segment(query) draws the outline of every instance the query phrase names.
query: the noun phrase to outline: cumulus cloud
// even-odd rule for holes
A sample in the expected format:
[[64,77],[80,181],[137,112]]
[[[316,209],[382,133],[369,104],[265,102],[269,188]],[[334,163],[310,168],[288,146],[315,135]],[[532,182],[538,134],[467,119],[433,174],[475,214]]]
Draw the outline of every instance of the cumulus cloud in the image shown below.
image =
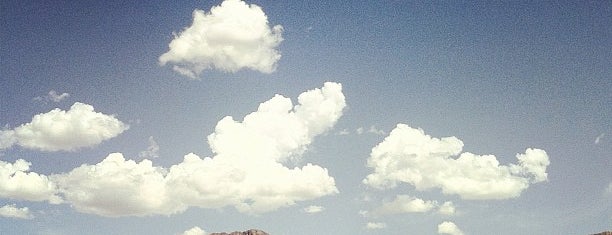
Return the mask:
[[17,206],[13,204],[11,205],[6,205],[2,207],[0,207],[0,216],[9,218],[26,219],[31,219],[35,217],[32,215],[27,207],[21,208],[15,207]]
[[464,233],[459,229],[457,225],[452,222],[448,221],[445,221],[438,225],[438,233],[441,234],[459,235],[463,235]]
[[456,211],[456,209],[453,203],[449,201],[446,202],[440,206],[438,211],[440,214],[447,215],[454,215]]
[[310,214],[320,213],[320,212],[324,211],[325,208],[321,206],[318,206],[312,205],[303,209],[304,212]]
[[0,161],[0,198],[5,198],[18,200],[39,201],[48,201],[54,204],[60,203],[61,199],[56,194],[56,185],[46,176],[33,172],[29,172],[31,163],[21,159],[19,159],[12,163]]
[[364,212],[363,216],[364,215],[373,216],[390,215],[394,214],[413,213],[424,213],[432,211],[437,209],[440,214],[449,215],[453,215],[455,212],[455,208],[452,202],[448,201],[440,205],[438,201],[434,200],[425,200],[411,196],[407,195],[397,195],[393,201],[387,202],[383,202],[382,206],[375,209],[370,212]]
[[176,36],[169,44],[169,51],[159,57],[160,65],[174,64],[173,69],[183,75],[195,79],[206,69],[216,69],[227,72],[233,72],[246,68],[266,73],[274,72],[281,56],[277,48],[282,40],[282,26],[278,25],[270,27],[267,16],[259,6],[238,0],[224,0],[220,6],[215,6],[208,12],[197,9],[193,11],[193,21],[192,25]]
[[434,201],[425,201],[422,199],[413,197],[406,195],[397,195],[394,201],[383,203],[382,206],[374,211],[374,214],[389,214],[412,213],[427,212],[437,207],[438,202]]
[[398,124],[396,128],[380,143],[372,149],[371,155],[368,161],[368,166],[374,169],[374,173],[367,176],[362,182],[370,186],[381,189],[396,187],[398,183],[407,183],[413,185],[418,190],[426,190],[434,188],[440,188],[444,194],[455,194],[465,199],[474,199],[478,200],[491,199],[503,199],[516,197],[532,183],[547,181],[546,167],[550,164],[548,156],[545,151],[538,149],[527,149],[525,154],[517,154],[518,164],[500,165],[495,156],[491,155],[477,155],[467,152],[461,153],[463,146],[463,142],[455,137],[433,138],[425,134],[423,130],[412,128],[404,124]]
[[366,229],[381,229],[386,228],[386,224],[381,222],[368,222],[366,225]]
[[207,233],[203,230],[197,226],[194,227],[178,235],[206,235]]
[[96,165],[83,165],[67,173],[53,176],[66,200],[81,212],[113,217],[120,216],[139,216],[155,214],[171,214],[181,212],[190,206],[206,208],[216,208],[231,206],[244,213],[261,213],[292,205],[296,202],[313,199],[338,192],[334,180],[325,168],[309,163],[301,167],[287,168],[282,163],[304,152],[314,137],[331,129],[341,115],[346,104],[341,89],[341,85],[336,83],[325,83],[324,88],[311,90],[303,93],[298,97],[298,104],[293,106],[290,99],[278,95],[260,105],[258,110],[246,116],[242,122],[236,121],[231,117],[226,117],[219,121],[214,132],[208,136],[208,142],[216,156],[202,158],[192,153],[185,156],[183,161],[167,169],[153,166],[151,161],[146,159],[138,163],[131,160],[127,160],[119,153],[112,154]]
[[47,95],[43,96],[38,96],[34,98],[34,100],[41,101],[51,101],[57,103],[62,101],[70,97],[70,94],[68,93],[61,93],[61,94],[54,90],[50,90]]
[[4,148],[8,148],[16,144],[25,148],[41,150],[42,151],[73,151],[80,148],[94,146],[105,140],[115,137],[130,127],[111,115],[95,112],[93,106],[77,102],[72,105],[70,109],[66,111],[58,109],[54,109],[46,113],[42,113],[34,116],[31,122],[22,125],[12,130],[0,130],[0,149]]

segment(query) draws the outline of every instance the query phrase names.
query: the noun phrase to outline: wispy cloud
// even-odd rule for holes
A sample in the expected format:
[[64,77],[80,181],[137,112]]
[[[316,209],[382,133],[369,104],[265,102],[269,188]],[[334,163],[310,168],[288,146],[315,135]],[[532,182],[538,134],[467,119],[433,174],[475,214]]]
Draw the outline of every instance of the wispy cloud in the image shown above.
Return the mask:
[[449,215],[453,215],[455,212],[455,208],[452,202],[448,201],[440,205],[438,201],[434,200],[425,200],[411,196],[407,195],[397,195],[395,199],[391,201],[387,202],[383,202],[382,206],[375,209],[370,212],[364,212],[364,215],[371,216],[378,216],[398,214],[411,213],[424,213],[432,211],[437,209],[439,214]]
[[57,103],[62,101],[70,97],[70,94],[68,93],[61,93],[61,94],[54,90],[50,90],[47,95],[43,96],[38,96],[34,98],[33,99],[37,101],[51,101]]
[[44,151],[72,151],[80,148],[93,146],[118,135],[130,127],[111,115],[95,112],[93,106],[77,102],[72,105],[70,109],[66,111],[58,109],[54,109],[46,113],[42,113],[34,116],[31,122],[22,125],[14,129],[10,129],[0,130],[0,149],[8,148],[16,144],[26,148]]
[[465,199],[483,200],[488,199],[502,199],[518,197],[522,191],[529,187],[530,183],[536,183],[548,180],[546,170],[550,162],[545,151],[538,149],[527,149],[524,154],[517,154],[518,164],[500,165],[495,156],[491,155],[476,155],[468,152],[462,153],[463,142],[455,137],[433,138],[425,134],[423,130],[412,128],[403,124],[398,124],[396,128],[380,143],[372,149],[371,155],[368,161],[368,166],[374,169],[374,173],[367,176],[363,181],[367,185],[381,189],[396,187],[398,183],[407,183],[415,186],[417,190],[425,190],[433,188],[440,188],[444,194],[456,194]]
[[252,4],[251,5],[239,0],[224,0],[220,6],[215,6],[208,12],[196,9],[193,13],[193,21],[192,25],[176,36],[169,45],[170,50],[159,57],[160,65],[174,64],[173,68],[176,72],[196,80],[204,70],[213,69],[229,72],[234,72],[244,68],[255,70],[265,73],[275,72],[277,62],[281,56],[277,48],[282,40],[282,26],[269,27],[267,16],[259,6]]
[[312,205],[303,209],[304,212],[310,214],[314,214],[319,213],[325,210],[325,208],[321,206]]
[[148,159],[155,158],[159,157],[159,150],[160,148],[158,144],[155,140],[153,136],[150,136],[148,140],[149,144],[149,145],[146,150],[142,151],[139,153],[139,157],[142,158]]
[[13,204],[11,205],[6,205],[2,207],[0,207],[0,216],[9,218],[24,219],[31,219],[35,217],[30,213],[29,208],[25,207],[21,208],[15,207],[17,206]]
[[599,144],[601,140],[605,137],[605,133],[601,133],[600,135],[595,138],[594,143],[595,144]]

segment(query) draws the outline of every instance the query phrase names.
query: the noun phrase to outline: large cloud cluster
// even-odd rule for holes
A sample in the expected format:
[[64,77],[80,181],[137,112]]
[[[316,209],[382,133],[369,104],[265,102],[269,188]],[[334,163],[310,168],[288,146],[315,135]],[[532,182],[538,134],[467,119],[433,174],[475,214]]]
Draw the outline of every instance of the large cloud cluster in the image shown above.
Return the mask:
[[477,155],[467,152],[461,153],[463,146],[463,142],[455,137],[433,138],[425,134],[423,130],[412,128],[403,124],[399,124],[382,142],[372,149],[371,155],[368,161],[368,166],[374,169],[373,173],[367,176],[363,181],[367,185],[377,188],[393,188],[399,183],[407,183],[413,185],[418,190],[425,190],[435,188],[440,188],[444,194],[455,194],[465,199],[503,199],[516,197],[531,184],[547,180],[546,169],[550,162],[545,151],[538,149],[527,149],[525,153],[517,155],[518,164],[501,165],[493,155]]
[[34,116],[31,122],[22,125],[11,130],[0,130],[0,149],[8,148],[16,144],[25,148],[34,149],[44,151],[72,151],[80,148],[93,146],[118,135],[129,128],[128,126],[111,115],[95,112],[91,105],[75,102],[68,111],[58,109],[54,109],[46,113],[42,113]]
[[193,154],[187,154],[182,162],[167,169],[153,166],[152,162],[146,159],[139,162],[127,160],[119,153],[111,154],[98,164],[92,165],[83,165],[67,173],[55,175],[51,177],[58,185],[60,192],[78,211],[106,216],[138,216],[154,214],[171,214],[180,212],[191,206],[206,208],[216,208],[232,206],[244,213],[260,213],[291,205],[298,201],[309,200],[338,192],[334,179],[328,173],[327,169],[309,163],[302,167],[288,168],[282,164],[291,156],[301,154],[314,137],[330,129],[340,117],[345,106],[345,99],[339,83],[325,83],[324,88],[311,90],[303,93],[298,97],[298,104],[293,106],[290,99],[278,95],[259,106],[258,110],[246,116],[242,122],[236,121],[231,117],[224,118],[217,124],[215,132],[208,137],[209,144],[216,156],[203,158]]
[[240,0],[226,0],[219,6],[213,7],[209,13],[196,9],[193,13],[193,23],[170,42],[169,46],[170,50],[159,57],[160,64],[164,65],[169,63],[174,64],[173,69],[177,72],[190,78],[197,79],[203,70],[215,68],[222,71],[231,72],[246,68],[266,73],[272,73],[276,68],[276,63],[281,56],[277,48],[282,40],[282,26],[278,25],[270,28],[267,17],[261,8],[255,4],[250,5]]

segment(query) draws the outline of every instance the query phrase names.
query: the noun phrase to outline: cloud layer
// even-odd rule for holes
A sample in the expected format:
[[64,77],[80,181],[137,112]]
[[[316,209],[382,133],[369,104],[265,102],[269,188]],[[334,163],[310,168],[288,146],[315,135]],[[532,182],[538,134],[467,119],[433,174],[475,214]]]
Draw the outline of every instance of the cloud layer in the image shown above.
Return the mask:
[[452,202],[446,202],[440,206],[438,202],[434,200],[425,200],[407,195],[397,195],[393,201],[383,203],[383,205],[372,212],[373,215],[386,215],[408,213],[423,213],[431,211],[437,208],[441,214],[449,215],[454,214],[455,209]]
[[207,137],[215,156],[202,158],[194,154],[187,154],[181,163],[172,166],[168,169],[153,166],[152,162],[146,159],[139,162],[127,160],[119,153],[110,154],[100,163],[93,165],[83,165],[67,173],[55,175],[51,177],[68,203],[72,204],[78,211],[112,217],[123,216],[139,216],[155,214],[171,214],[181,212],[191,206],[206,208],[216,208],[231,206],[244,213],[260,213],[291,205],[298,201],[309,200],[338,192],[334,179],[328,173],[327,169],[309,163],[302,167],[287,168],[282,164],[305,151],[314,137],[331,129],[341,115],[346,104],[341,85],[336,83],[325,83],[323,88],[311,90],[303,93],[298,97],[298,104],[294,106],[290,99],[278,95],[260,105],[258,110],[246,116],[242,122],[236,121],[231,117],[226,117],[219,121],[213,134]]
[[423,130],[412,128],[404,124],[398,124],[396,128],[380,143],[372,149],[371,155],[368,161],[368,166],[374,169],[373,173],[367,176],[363,181],[367,185],[377,188],[393,188],[399,183],[407,183],[413,185],[418,190],[426,190],[434,188],[440,188],[444,194],[455,194],[465,199],[474,199],[478,200],[491,199],[502,199],[518,197],[522,191],[529,187],[530,183],[537,183],[547,180],[546,168],[549,164],[548,156],[545,151],[538,149],[527,149],[525,154],[517,154],[518,164],[500,165],[495,156],[491,155],[477,155],[467,152],[461,153],[463,146],[463,142],[455,137],[433,138],[425,134]]
[[111,115],[95,112],[91,105],[75,102],[68,111],[58,109],[54,109],[46,113],[42,113],[34,116],[31,122],[22,125],[11,130],[0,130],[0,149],[8,148],[14,145],[18,145],[26,148],[44,151],[73,151],[80,148],[94,146],[105,140],[115,137],[130,127]]
[[193,21],[192,25],[176,36],[169,44],[169,51],[159,57],[160,65],[174,64],[173,68],[176,72],[196,80],[205,69],[216,69],[227,72],[233,72],[246,68],[266,73],[275,71],[277,62],[281,56],[277,48],[282,40],[282,26],[278,25],[271,28],[268,23],[267,16],[259,6],[252,4],[251,5],[239,0],[226,0],[219,6],[215,6],[208,12],[196,9],[193,13]]

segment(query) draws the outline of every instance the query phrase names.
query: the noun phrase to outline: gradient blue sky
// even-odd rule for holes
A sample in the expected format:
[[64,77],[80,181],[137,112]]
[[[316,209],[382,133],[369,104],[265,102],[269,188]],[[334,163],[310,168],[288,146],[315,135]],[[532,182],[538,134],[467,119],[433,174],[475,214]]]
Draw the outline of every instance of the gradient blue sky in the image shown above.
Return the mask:
[[[110,218],[78,212],[69,206],[0,198],[0,206],[11,204],[29,208],[34,217],[30,219],[0,218],[0,234],[177,234],[195,226],[210,232],[242,230],[258,228],[273,234],[437,234],[437,225],[444,221],[452,221],[466,234],[587,234],[612,229],[612,8],[611,1],[451,1],[247,1],[263,8],[271,25],[282,25],[284,39],[278,48],[282,55],[275,72],[268,74],[246,69],[231,73],[213,70],[204,70],[200,80],[191,80],[158,63],[159,56],[166,52],[174,34],[191,25],[193,9],[209,10],[221,1],[147,1],[140,3],[117,1],[1,1],[0,9],[0,125],[11,128],[31,121],[33,116],[57,108],[66,110],[75,102],[90,104],[99,112],[111,114],[130,126],[129,130],[98,145],[73,151],[45,152],[14,146],[0,151],[0,160],[11,163],[20,158],[32,163],[31,170],[46,175],[64,173],[83,164],[96,164],[113,152],[122,152],[127,159],[141,160],[138,153],[147,149],[151,135],[159,146],[159,157],[152,159],[154,165],[165,167],[181,162],[184,155],[192,152],[202,156],[212,156],[205,137],[212,133],[218,121],[229,115],[239,120],[278,93],[295,100],[301,92],[322,86],[325,81],[341,82],[348,106],[334,128],[325,135],[316,137],[298,165],[310,162],[326,168],[335,179],[338,193],[254,216],[240,213],[233,208],[211,209],[191,208],[181,214]],[[494,154],[502,164],[515,163],[514,155],[532,147],[545,150],[550,158],[547,182],[530,185],[519,197],[502,200],[463,200],[457,196],[441,194],[439,189],[419,191],[407,183],[391,190],[375,190],[361,182],[373,169],[365,167],[371,149],[383,140],[398,122],[420,128],[433,137],[455,136],[463,141],[465,151],[481,154]],[[409,213],[366,218],[359,214],[359,210],[370,210],[397,194],[407,194],[428,200],[453,201],[457,208],[457,215],[445,216],[434,213]],[[71,95],[58,103],[34,97],[43,97],[51,90]],[[320,214],[307,214],[301,210],[311,204],[326,207]],[[375,230],[365,229],[367,221],[385,223],[387,228]],[[356,133],[359,128],[368,129],[372,126],[386,134]]]

